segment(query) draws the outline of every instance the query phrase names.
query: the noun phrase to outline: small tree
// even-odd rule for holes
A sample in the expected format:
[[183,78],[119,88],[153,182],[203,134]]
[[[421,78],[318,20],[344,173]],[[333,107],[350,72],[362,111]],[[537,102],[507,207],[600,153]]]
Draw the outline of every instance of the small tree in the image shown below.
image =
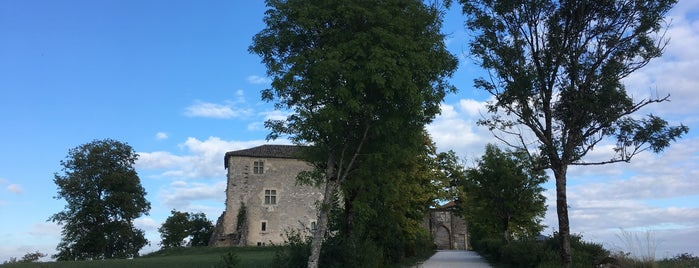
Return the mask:
[[67,203],[64,210],[51,216],[48,220],[62,224],[62,239],[57,248],[59,252],[54,256],[58,261],[114,258],[128,258],[138,256],[138,251],[148,243],[143,231],[133,226],[133,220],[143,215],[147,215],[151,205],[145,198],[146,193],[134,168],[134,164],[138,156],[129,144],[107,139],[90,142],[69,150],[67,159],[61,162],[63,174],[55,174],[54,181],[58,187],[57,199],[65,199]]
[[[158,230],[161,234],[162,239],[160,244],[163,249],[168,248],[190,246],[207,246],[210,238],[213,232],[214,227],[211,221],[209,221],[204,213],[198,213],[180,212],[173,209],[170,215]],[[189,237],[190,238],[189,242],[185,244],[185,239]]]
[[158,230],[162,239],[160,243],[163,249],[167,248],[180,247],[185,246],[185,240],[190,234],[191,225],[190,218],[190,214],[187,212],[181,212],[174,210],[171,210],[171,214],[165,221]]
[[205,214],[200,212],[201,213],[196,213],[190,214],[190,227],[189,231],[191,238],[189,244],[191,246],[197,247],[198,246],[208,246],[208,244],[214,229],[214,225],[211,221],[207,219]]
[[524,152],[503,151],[490,143],[486,146],[485,153],[478,162],[478,166],[467,171],[467,179],[463,182],[467,197],[462,208],[468,218],[473,231],[480,232],[475,237],[484,238],[493,238],[500,237],[508,242],[514,235],[518,237],[530,237],[538,234],[543,228],[541,221],[546,212],[545,198],[541,193],[545,190],[540,186],[548,179],[543,170],[535,170]]
[[31,252],[24,255],[21,260],[20,262],[35,262],[42,258],[47,256],[47,255],[38,251],[34,251],[36,252]]

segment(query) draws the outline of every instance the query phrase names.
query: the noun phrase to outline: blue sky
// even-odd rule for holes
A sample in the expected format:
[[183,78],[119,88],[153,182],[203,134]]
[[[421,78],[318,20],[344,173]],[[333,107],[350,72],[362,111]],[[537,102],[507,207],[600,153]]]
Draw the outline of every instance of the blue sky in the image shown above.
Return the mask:
[[[256,1],[58,1],[0,0],[0,177],[0,262],[36,250],[52,255],[60,238],[60,228],[45,219],[64,208],[64,200],[54,200],[56,189],[53,179],[69,149],[96,139],[111,138],[130,143],[141,156],[136,166],[153,207],[149,215],[138,219],[136,225],[145,230],[151,243],[144,251],[156,250],[160,240],[157,229],[172,209],[205,213],[214,222],[223,210],[225,184],[224,153],[265,143],[266,130],[261,126],[264,119],[284,117],[284,113],[261,101],[259,92],[270,85],[258,56],[247,53],[252,36],[263,28],[264,3]],[[641,110],[642,114],[653,113],[690,126],[690,134],[659,155],[643,154],[630,164],[570,169],[569,196],[572,231],[613,249],[624,249],[624,243],[618,237],[621,228],[627,231],[652,234],[658,258],[683,252],[699,255],[695,239],[699,236],[699,140],[695,133],[698,129],[699,85],[699,2],[684,0],[671,13],[672,25],[667,34],[672,39],[664,56],[625,80],[628,90],[638,98],[658,93],[671,93],[673,101]],[[450,11],[445,22],[448,48],[461,59],[459,70],[451,81],[460,89],[457,94],[448,96],[443,105],[443,112],[428,129],[440,150],[454,149],[470,166],[481,154],[486,143],[495,141],[487,130],[475,125],[489,96],[471,87],[473,78],[485,74],[464,54],[467,35],[458,11]],[[554,193],[548,190],[549,208],[545,221],[550,233],[556,225]],[[604,145],[590,155],[590,159],[609,158]]]

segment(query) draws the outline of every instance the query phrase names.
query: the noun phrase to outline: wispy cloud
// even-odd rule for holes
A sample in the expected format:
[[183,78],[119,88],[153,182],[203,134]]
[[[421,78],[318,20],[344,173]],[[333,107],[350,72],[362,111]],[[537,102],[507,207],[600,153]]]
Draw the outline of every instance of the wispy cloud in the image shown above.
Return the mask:
[[255,75],[252,75],[247,77],[247,81],[252,84],[267,84],[271,83],[271,79],[267,78],[268,77],[263,77]]
[[222,104],[198,101],[185,109],[185,116],[192,117],[201,117],[223,119],[237,118],[242,117],[249,116],[252,114],[252,110],[248,108],[234,108],[232,103]]
[[219,202],[223,202],[225,198],[226,183],[225,178],[213,183],[191,182],[184,182],[184,184],[180,181],[160,190],[159,195],[165,205],[182,210],[191,210],[191,205],[197,201],[210,200]]
[[[0,178],[0,186],[2,186],[6,184],[9,184],[6,186],[4,186],[5,190],[16,194],[20,194],[23,193],[23,189],[22,189],[21,185],[12,183],[7,179],[3,178]],[[3,202],[0,202],[0,206],[1,204]]]
[[155,136],[156,140],[165,140],[169,138],[168,134],[164,132],[157,132]]
[[22,187],[18,184],[11,184],[6,187],[6,190],[17,194],[21,194],[23,191]]

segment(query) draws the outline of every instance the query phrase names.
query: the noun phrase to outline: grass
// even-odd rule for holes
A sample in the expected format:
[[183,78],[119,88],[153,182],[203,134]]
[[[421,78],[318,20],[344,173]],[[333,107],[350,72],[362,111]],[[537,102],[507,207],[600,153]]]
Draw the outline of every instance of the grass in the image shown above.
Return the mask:
[[21,263],[0,265],[3,268],[69,268],[111,268],[132,267],[137,268],[144,267],[190,268],[199,267],[217,267],[223,263],[222,256],[230,252],[235,253],[239,262],[236,267],[271,267],[277,247],[200,247],[198,248],[185,248],[162,250],[134,259],[119,259],[92,261],[56,262],[34,263]]

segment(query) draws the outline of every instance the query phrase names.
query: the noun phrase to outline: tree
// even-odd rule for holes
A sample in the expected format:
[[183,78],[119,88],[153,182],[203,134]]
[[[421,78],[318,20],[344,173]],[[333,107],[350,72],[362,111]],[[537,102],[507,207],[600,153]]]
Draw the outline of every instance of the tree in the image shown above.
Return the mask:
[[200,212],[201,213],[196,213],[190,214],[190,227],[189,231],[191,238],[188,245],[195,247],[200,246],[208,246],[209,241],[214,230],[214,226],[212,222],[208,220],[205,214]]
[[64,210],[53,215],[48,220],[62,224],[62,239],[57,247],[58,253],[52,257],[60,261],[69,260],[85,260],[111,258],[129,258],[138,256],[138,251],[148,243],[143,231],[133,226],[133,220],[143,215],[147,215],[151,204],[145,199],[146,191],[141,185],[139,177],[133,166],[138,156],[129,144],[109,139],[104,140],[96,140],[69,150],[66,160],[61,161],[63,174],[54,174],[54,181],[58,187],[57,199],[65,199],[67,203]]
[[544,216],[546,211],[545,198],[541,193],[545,190],[540,186],[548,179],[543,170],[535,170],[526,153],[522,152],[503,151],[494,145],[488,144],[478,166],[467,171],[467,178],[463,181],[467,198],[462,205],[471,227],[472,232],[479,232],[475,237],[484,238],[495,238],[499,237],[508,242],[514,237],[532,237],[539,234],[542,229],[541,220]]
[[411,152],[399,153],[400,157],[396,157],[396,149],[391,148],[386,152],[376,153],[362,157],[361,169],[354,173],[351,179],[346,181],[342,188],[342,202],[338,202],[342,209],[333,210],[331,228],[338,231],[336,236],[329,239],[336,248],[330,249],[324,246],[324,251],[333,251],[325,259],[332,259],[333,263],[322,262],[323,266],[373,266],[372,263],[361,263],[368,260],[383,264],[394,264],[405,258],[423,256],[428,251],[428,256],[433,253],[433,242],[428,231],[424,227],[424,220],[428,213],[428,209],[435,206],[437,200],[447,199],[450,181],[440,167],[435,146],[426,131],[422,137],[422,146]]
[[[209,221],[204,213],[193,213],[177,211],[173,209],[170,216],[166,220],[158,229],[161,234],[161,245],[163,249],[168,248],[190,246],[207,246],[210,238],[213,232],[214,227],[211,221]],[[190,238],[189,242],[185,244],[185,239],[189,237]]]
[[328,213],[332,200],[337,200],[338,190],[358,168],[362,156],[374,154],[366,148],[418,148],[422,142],[420,138],[424,125],[430,122],[439,111],[439,105],[446,93],[455,91],[446,81],[456,68],[456,58],[447,51],[443,43],[444,36],[440,33],[441,14],[437,8],[416,0],[368,1],[319,0],[267,0],[268,9],[264,20],[267,27],[254,36],[250,51],[261,56],[273,81],[271,87],[262,91],[263,100],[276,101],[275,108],[293,111],[285,120],[271,120],[264,123],[271,131],[268,140],[287,134],[294,143],[308,146],[303,153],[303,158],[316,167],[317,182],[324,185],[324,198],[320,205],[317,230],[314,234],[308,266],[316,267],[322,241],[327,233]]
[[37,251],[34,252],[30,252],[25,254],[22,258],[20,262],[35,262],[42,258],[48,256],[44,253]]
[[[647,64],[652,59],[660,56],[668,40],[660,32],[665,15],[677,0],[655,0],[643,1],[621,0],[594,1],[584,0],[545,0],[527,1],[493,0],[470,1],[460,0],[467,18],[467,25],[476,35],[470,42],[470,52],[490,74],[489,79],[477,78],[474,85],[492,94],[495,99],[487,106],[492,116],[478,122],[490,128],[498,138],[519,149],[535,151],[542,157],[541,167],[552,169],[556,182],[558,225],[561,241],[561,260],[565,267],[572,266],[566,185],[568,167],[572,165],[599,165],[620,162],[629,162],[635,155],[648,150],[658,153],[689,130],[685,125],[669,126],[665,120],[651,114],[644,118],[633,114],[648,105],[668,101],[670,95],[635,99],[627,93],[621,80]],[[584,156],[602,142],[616,142],[608,160],[596,161],[585,161]],[[511,133],[516,141],[504,137]]]
[[185,239],[190,235],[189,230],[191,229],[190,214],[187,212],[182,212],[174,210],[171,210],[171,214],[165,221],[158,229],[162,240],[160,244],[163,249],[177,247],[181,247],[185,246]]

